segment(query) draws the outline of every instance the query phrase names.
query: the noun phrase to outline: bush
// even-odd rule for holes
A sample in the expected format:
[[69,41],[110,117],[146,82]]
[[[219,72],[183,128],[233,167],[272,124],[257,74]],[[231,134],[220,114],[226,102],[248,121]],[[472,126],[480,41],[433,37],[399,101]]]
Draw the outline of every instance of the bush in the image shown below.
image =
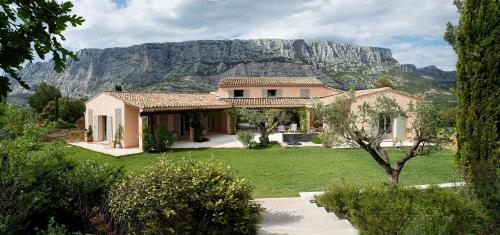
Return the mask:
[[321,144],[321,140],[319,136],[317,135],[313,135],[311,139],[312,143],[317,144]]
[[247,131],[238,131],[236,135],[237,139],[242,143],[245,148],[249,148],[251,140],[252,141],[254,137],[254,136],[253,132]]
[[328,209],[333,211],[339,216],[347,218],[365,234],[476,234],[481,232],[488,220],[484,208],[475,200],[463,195],[457,190],[433,187],[425,190],[391,185],[383,185],[378,187],[364,188],[349,186],[340,186],[331,188],[328,192],[318,198],[319,203],[323,205]]
[[82,99],[74,99],[66,97],[61,97],[59,100],[59,118],[64,121],[73,124],[80,118],[83,117],[85,110],[85,101]]
[[38,148],[16,148],[23,143],[19,137],[11,143],[3,142],[1,151],[7,154],[3,160],[0,169],[0,209],[0,234],[20,234],[31,233],[37,228],[46,227],[48,219],[52,217],[58,222],[66,225],[68,229],[76,231],[94,232],[88,220],[93,208],[102,206],[106,198],[106,194],[121,176],[121,170],[92,162],[78,164],[68,161],[63,157],[68,154],[66,144],[60,141],[56,141]]
[[154,145],[154,147],[156,151],[164,152],[165,151],[172,145],[174,141],[173,138],[172,133],[168,131],[165,127],[159,127],[161,128],[157,128],[154,138],[155,147]]
[[324,130],[319,134],[320,143],[326,148],[331,148],[333,145],[334,139],[333,135],[334,136],[328,129]]
[[150,152],[153,150],[155,143],[154,135],[148,126],[146,126],[142,128],[142,142],[144,151]]
[[111,191],[109,203],[110,211],[116,226],[121,233],[160,234],[255,234],[261,218],[261,207],[251,201],[251,186],[241,180],[235,178],[230,170],[219,163],[209,161],[201,163],[187,160],[173,162],[162,161],[149,169],[144,173],[121,183],[118,187]]

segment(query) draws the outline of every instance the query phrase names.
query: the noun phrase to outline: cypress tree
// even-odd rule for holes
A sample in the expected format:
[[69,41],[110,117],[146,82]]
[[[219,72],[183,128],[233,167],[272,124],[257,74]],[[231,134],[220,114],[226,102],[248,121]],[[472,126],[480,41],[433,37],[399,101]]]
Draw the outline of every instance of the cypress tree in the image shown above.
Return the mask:
[[500,145],[499,133],[500,129],[500,18],[500,5],[498,0],[465,0],[461,14],[457,32],[456,45],[458,57],[457,68],[457,93],[458,99],[457,122],[457,131],[458,145],[457,160],[463,168],[465,176],[471,187],[476,194],[486,205],[490,209],[495,212],[494,216],[498,219],[500,198],[499,191],[500,186],[496,171],[499,167]]

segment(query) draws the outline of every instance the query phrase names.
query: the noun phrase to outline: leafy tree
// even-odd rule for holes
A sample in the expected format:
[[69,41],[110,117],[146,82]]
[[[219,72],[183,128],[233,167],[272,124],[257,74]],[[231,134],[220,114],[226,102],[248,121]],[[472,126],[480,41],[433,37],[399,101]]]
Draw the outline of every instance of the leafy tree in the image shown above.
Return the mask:
[[[448,22],[446,26],[446,30],[444,34],[444,40],[448,42],[452,47],[456,52],[457,50],[457,33],[458,29],[456,25],[454,25],[450,22]],[[464,4],[464,0],[453,0],[453,4],[457,7],[457,11],[460,13],[462,11]]]
[[[67,56],[77,60],[76,56],[71,52],[63,47],[60,42],[66,39],[62,34],[69,24],[74,27],[81,24],[85,21],[82,17],[71,14],[73,4],[69,1],[37,0],[5,0],[0,2],[0,68],[13,78],[19,82],[24,88],[28,89],[29,87],[17,74],[16,72],[26,60],[31,61],[34,59],[34,51],[42,59],[51,52],[55,70],[61,72],[65,65],[64,64]],[[4,75],[0,75],[0,97],[4,98],[11,90],[9,87],[9,78]],[[38,112],[42,111],[46,104],[38,108]]]
[[457,118],[457,136],[458,146],[457,159],[464,169],[465,176],[477,195],[493,212],[498,221],[500,210],[500,199],[498,173],[500,150],[500,52],[500,2],[496,0],[464,0],[460,11],[459,24],[455,28],[456,39],[455,44],[458,56],[457,69],[457,95],[458,99]]
[[382,76],[377,80],[375,81],[374,86],[377,88],[389,87],[393,89],[395,89],[395,87],[390,79],[390,77],[386,76]]
[[280,123],[286,122],[286,121],[290,120],[290,115],[287,109],[283,109],[272,108],[270,109],[240,109],[239,112],[240,115],[247,120],[252,124],[255,124],[260,134],[259,140],[261,145],[266,146],[270,143],[269,139],[269,135],[274,128]]
[[57,121],[58,119],[58,111],[59,113],[57,102],[56,102],[57,100],[53,101],[50,101],[45,107],[40,115],[40,117],[42,120],[51,121],[49,122]]
[[[351,105],[354,100],[354,92],[352,91],[347,95],[338,98],[332,103],[326,106],[319,102],[315,102],[315,110],[318,114],[328,126],[325,132],[330,134],[331,140],[337,144],[347,144],[358,146],[367,151],[376,162],[385,170],[390,182],[397,183],[401,172],[407,161],[417,156],[428,156],[433,152],[440,148],[440,144],[447,140],[443,137],[448,135],[439,133],[442,126],[442,122],[438,114],[436,107],[429,103],[421,102],[415,105],[411,104],[408,110],[403,110],[394,99],[384,96],[377,97],[375,104],[364,103],[358,107],[358,111],[353,111]],[[387,130],[385,126],[379,124],[380,118],[394,118],[398,116],[408,117],[412,122],[407,131],[414,134],[414,144],[410,147],[403,147],[405,152],[393,165],[387,152],[381,145]]]
[[37,87],[34,94],[33,95],[29,97],[28,102],[30,106],[31,107],[38,113],[42,113],[44,109],[49,103],[50,101],[54,101],[54,102],[61,97],[61,92],[55,87],[44,82],[37,86]]
[[123,86],[120,84],[116,84],[114,89],[116,89],[114,90],[120,92],[123,91]]
[[66,122],[71,123],[75,123],[79,118],[83,117],[85,110],[85,101],[82,99],[74,99],[66,97],[63,97],[59,99],[59,110],[58,112],[60,119]]
[[14,139],[24,133],[28,127],[30,123],[34,123],[36,118],[34,113],[29,110],[21,108],[17,108],[10,105],[3,101],[0,105],[0,140]]

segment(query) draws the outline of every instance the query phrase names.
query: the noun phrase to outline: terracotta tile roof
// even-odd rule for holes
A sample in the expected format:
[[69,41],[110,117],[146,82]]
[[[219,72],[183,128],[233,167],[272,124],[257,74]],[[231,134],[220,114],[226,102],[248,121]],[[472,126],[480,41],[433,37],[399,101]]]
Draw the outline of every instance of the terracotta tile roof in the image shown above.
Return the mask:
[[223,100],[237,108],[247,108],[270,107],[279,107],[288,108],[305,107],[310,104],[311,104],[312,100],[308,98],[224,98]]
[[327,87],[321,81],[314,77],[227,77],[222,79],[219,83],[219,87],[223,88],[234,87]]
[[230,108],[231,104],[226,103],[214,95],[209,94],[191,93],[170,93],[148,92],[104,92],[104,93],[122,101],[127,104],[140,108],[143,111],[159,111],[180,110],[209,109]]
[[[382,87],[384,88],[379,88],[369,89],[359,90],[355,91],[355,98],[376,93],[386,91],[390,91],[398,93],[402,95],[408,96],[413,98],[416,99],[420,99],[422,98],[408,93],[397,90],[387,87]],[[349,93],[347,92],[341,92],[343,93],[335,94],[333,95],[320,98],[320,101],[326,104],[332,103],[336,98],[342,95],[346,95]]]

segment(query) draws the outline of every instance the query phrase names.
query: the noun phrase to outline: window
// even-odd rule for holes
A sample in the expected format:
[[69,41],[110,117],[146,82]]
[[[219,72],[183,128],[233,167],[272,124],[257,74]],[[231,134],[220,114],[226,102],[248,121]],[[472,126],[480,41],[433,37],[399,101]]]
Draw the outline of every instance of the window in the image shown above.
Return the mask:
[[277,90],[275,89],[268,89],[267,92],[267,97],[277,97]]
[[310,96],[310,90],[308,89],[300,89],[300,97],[303,98],[309,98]]
[[379,128],[380,130],[385,132],[386,133],[391,133],[392,131],[392,118],[388,115],[380,115],[379,118]]
[[234,90],[234,92],[233,90],[234,94],[233,96],[236,97],[244,97],[244,90]]

